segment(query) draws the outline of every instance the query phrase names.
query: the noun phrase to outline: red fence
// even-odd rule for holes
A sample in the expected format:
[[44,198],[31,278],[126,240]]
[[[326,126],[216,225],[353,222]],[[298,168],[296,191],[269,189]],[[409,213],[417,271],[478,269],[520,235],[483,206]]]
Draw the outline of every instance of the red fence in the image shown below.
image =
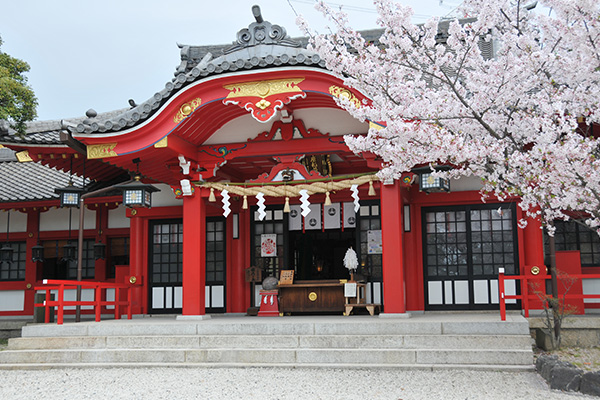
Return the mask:
[[[540,303],[543,299],[543,295],[545,295],[545,281],[551,279],[551,275],[510,275],[506,276],[501,268],[498,281],[499,293],[500,313],[502,322],[506,320],[506,300],[516,299],[520,300],[525,317],[529,317],[530,303],[535,302]],[[583,308],[583,299],[600,299],[600,294],[582,294],[580,290],[579,293],[568,293],[568,290],[563,294],[559,288],[559,298],[563,299],[567,302],[575,300],[580,300]],[[566,274],[558,278],[559,282],[566,280],[572,280],[581,282],[586,279],[600,279],[600,274]],[[505,293],[505,280],[515,280],[520,282],[521,294],[509,295]],[[579,311],[583,312],[583,309]],[[529,267],[524,268],[529,269]]]
[[[132,319],[130,285],[106,282],[77,281],[65,280],[43,280],[43,286],[35,287],[35,290],[44,290],[46,294],[46,300],[42,303],[36,303],[33,307],[45,307],[45,321],[47,324],[50,320],[50,308],[57,307],[57,324],[63,324],[64,310],[65,307],[81,306],[91,306],[94,308],[95,320],[100,322],[102,306],[114,306],[114,315],[115,319],[121,319],[121,307],[125,307],[128,319]],[[64,300],[65,290],[76,290],[79,285],[83,289],[94,289],[94,300]],[[106,290],[115,289],[115,300],[106,300]],[[120,300],[121,290],[125,290],[127,294],[127,300]],[[50,295],[52,290],[57,291],[57,300],[52,300]],[[104,290],[104,301],[102,295]]]

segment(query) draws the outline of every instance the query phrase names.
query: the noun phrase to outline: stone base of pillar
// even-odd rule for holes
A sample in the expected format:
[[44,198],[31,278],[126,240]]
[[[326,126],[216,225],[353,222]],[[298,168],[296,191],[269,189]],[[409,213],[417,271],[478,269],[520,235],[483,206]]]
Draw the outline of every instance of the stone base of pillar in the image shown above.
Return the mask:
[[379,316],[379,318],[397,318],[406,319],[411,317],[411,314],[409,313],[380,313]]
[[176,320],[190,321],[199,320],[204,320],[211,319],[211,316],[209,315],[178,315],[177,317],[176,315]]

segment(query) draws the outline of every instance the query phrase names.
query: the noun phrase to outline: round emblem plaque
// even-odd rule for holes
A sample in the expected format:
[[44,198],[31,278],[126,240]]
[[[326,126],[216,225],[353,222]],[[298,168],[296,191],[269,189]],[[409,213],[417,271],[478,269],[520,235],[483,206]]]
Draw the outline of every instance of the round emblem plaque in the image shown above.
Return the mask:
[[317,297],[317,294],[314,292],[310,292],[308,296],[309,300],[313,302],[316,301]]

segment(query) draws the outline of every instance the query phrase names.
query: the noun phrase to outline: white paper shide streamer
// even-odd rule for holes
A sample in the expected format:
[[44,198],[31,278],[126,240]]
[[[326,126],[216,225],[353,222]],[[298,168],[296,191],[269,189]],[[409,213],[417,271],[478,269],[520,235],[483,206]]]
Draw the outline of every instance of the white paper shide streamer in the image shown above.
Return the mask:
[[262,192],[258,192],[255,197],[257,200],[259,219],[262,221],[266,217],[265,206],[264,194]]
[[360,207],[359,200],[359,196],[358,185],[354,184],[355,185],[352,185],[350,189],[352,193],[352,196],[351,196],[354,200],[354,211],[357,212],[358,212]]
[[301,204],[301,213],[303,217],[307,217],[311,210],[310,211],[310,207],[309,196],[307,190],[304,189],[299,191],[300,195],[301,194],[300,198]]
[[230,197],[227,190],[225,189],[221,191],[221,192],[223,207],[223,216],[226,217],[229,215],[231,211],[230,206],[230,200],[229,202]]
[[346,268],[351,272],[353,272],[357,270],[359,264],[356,252],[350,247],[347,251],[343,260],[345,268]]

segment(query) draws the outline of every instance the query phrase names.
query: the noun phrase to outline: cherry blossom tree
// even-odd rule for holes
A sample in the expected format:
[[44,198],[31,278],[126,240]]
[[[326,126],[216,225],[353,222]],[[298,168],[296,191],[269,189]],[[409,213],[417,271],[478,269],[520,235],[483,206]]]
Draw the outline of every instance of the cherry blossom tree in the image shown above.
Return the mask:
[[600,233],[600,142],[591,128],[599,119],[600,89],[600,9],[598,0],[544,0],[536,7],[517,0],[466,0],[459,10],[463,18],[450,21],[434,18],[421,25],[411,23],[412,9],[388,0],[374,0],[382,33],[378,42],[370,43],[349,26],[347,15],[318,1],[318,6],[333,23],[335,30],[328,34],[315,35],[301,17],[297,22],[311,38],[311,46],[325,61],[328,68],[369,99],[359,108],[341,99],[340,104],[358,119],[385,122],[384,130],[371,129],[366,136],[346,137],[346,143],[355,152],[372,152],[381,157],[385,164],[379,173],[381,179],[399,178],[401,174],[419,165],[448,164],[455,168],[443,173],[453,177],[471,175],[482,177],[483,195],[493,195],[500,199],[517,196],[521,208],[530,216],[540,219],[552,231],[552,220],[576,217]]

